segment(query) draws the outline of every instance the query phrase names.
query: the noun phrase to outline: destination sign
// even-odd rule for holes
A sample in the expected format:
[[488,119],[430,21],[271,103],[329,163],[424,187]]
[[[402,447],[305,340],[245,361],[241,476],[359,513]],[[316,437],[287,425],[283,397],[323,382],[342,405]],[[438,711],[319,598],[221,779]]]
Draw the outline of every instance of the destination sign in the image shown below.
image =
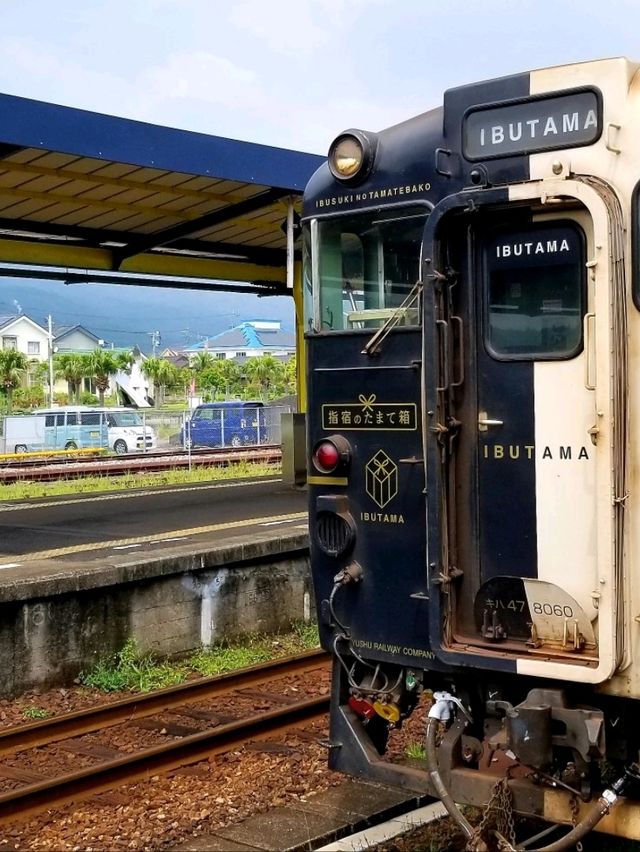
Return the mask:
[[559,95],[494,107],[474,109],[466,114],[463,124],[463,153],[468,160],[481,160],[494,157],[533,153],[549,150],[589,145],[597,141],[601,133],[601,110],[599,96],[593,91],[582,91],[569,94]]
[[499,235],[487,243],[487,262],[495,269],[542,266],[566,264],[577,264],[581,262],[582,241],[579,232],[571,226],[556,227],[549,228],[535,228]]

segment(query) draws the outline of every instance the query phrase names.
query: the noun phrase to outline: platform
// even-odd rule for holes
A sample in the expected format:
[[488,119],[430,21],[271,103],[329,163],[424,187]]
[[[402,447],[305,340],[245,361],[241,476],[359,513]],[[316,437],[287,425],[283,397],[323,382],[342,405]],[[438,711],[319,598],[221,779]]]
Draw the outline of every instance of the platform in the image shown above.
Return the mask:
[[[214,833],[199,836],[174,848],[175,852],[253,852],[309,852],[346,836],[366,830],[366,844],[361,837],[358,849],[364,849],[386,838],[373,827],[382,821],[395,820],[433,800],[395,788],[363,781],[348,780],[338,786],[307,797],[297,803],[253,816],[239,823],[221,828]],[[435,809],[434,816],[444,815],[444,807],[438,804],[429,806]],[[351,847],[335,842],[335,848],[346,849]],[[406,830],[403,824],[399,824],[398,830]]]
[[97,662],[119,650],[132,637],[140,649],[164,655],[176,655],[252,632],[273,632],[288,627],[293,620],[308,619],[313,610],[311,581],[308,565],[308,535],[299,523],[296,529],[283,530],[236,527],[214,538],[204,535],[186,542],[169,540],[147,553],[112,552],[96,561],[74,557],[43,558],[18,564],[4,563],[0,591],[0,663],[4,674],[0,690],[5,698],[27,690],[66,685]]

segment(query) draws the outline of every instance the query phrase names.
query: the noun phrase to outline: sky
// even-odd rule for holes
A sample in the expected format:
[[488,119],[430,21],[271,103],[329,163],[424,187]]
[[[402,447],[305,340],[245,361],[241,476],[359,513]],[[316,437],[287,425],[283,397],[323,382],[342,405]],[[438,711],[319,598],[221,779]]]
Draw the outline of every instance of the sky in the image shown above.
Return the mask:
[[351,126],[377,130],[441,104],[443,91],[449,87],[550,65],[618,55],[640,60],[640,2],[634,0],[306,0],[59,0],[0,0],[3,21],[0,30],[0,92],[217,135],[324,154],[337,133]]
[[[324,154],[337,133],[352,126],[376,131],[441,104],[443,92],[450,87],[547,66],[621,55],[640,61],[640,0],[305,0],[55,0],[0,0],[2,23],[0,30],[0,92],[204,133]],[[235,304],[232,297],[205,294],[225,317],[265,315],[265,305]],[[0,280],[0,296],[8,305],[20,300],[20,282]],[[279,304],[272,312],[291,328],[294,319],[290,300],[268,300]],[[60,322],[73,322],[75,318],[62,316]]]

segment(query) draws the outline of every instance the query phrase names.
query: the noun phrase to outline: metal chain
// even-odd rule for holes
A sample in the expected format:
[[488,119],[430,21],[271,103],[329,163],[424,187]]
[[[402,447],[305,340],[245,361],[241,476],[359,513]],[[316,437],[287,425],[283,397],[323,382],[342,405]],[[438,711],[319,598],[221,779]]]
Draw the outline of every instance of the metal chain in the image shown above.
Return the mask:
[[501,849],[513,849],[515,845],[515,828],[513,816],[513,802],[508,777],[505,776],[497,780],[492,790],[491,796],[481,819],[467,845],[467,850],[477,850],[483,847],[484,837],[491,827],[493,829]]

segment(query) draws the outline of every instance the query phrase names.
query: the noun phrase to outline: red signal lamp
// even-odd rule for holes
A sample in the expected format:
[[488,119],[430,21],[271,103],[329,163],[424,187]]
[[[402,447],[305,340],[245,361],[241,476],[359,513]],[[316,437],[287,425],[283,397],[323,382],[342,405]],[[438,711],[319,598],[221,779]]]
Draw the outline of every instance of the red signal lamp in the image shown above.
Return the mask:
[[347,441],[341,436],[337,435],[333,435],[318,442],[313,449],[312,460],[315,467],[319,472],[327,474],[335,472],[339,468],[343,468],[349,463],[351,455],[350,447]]

